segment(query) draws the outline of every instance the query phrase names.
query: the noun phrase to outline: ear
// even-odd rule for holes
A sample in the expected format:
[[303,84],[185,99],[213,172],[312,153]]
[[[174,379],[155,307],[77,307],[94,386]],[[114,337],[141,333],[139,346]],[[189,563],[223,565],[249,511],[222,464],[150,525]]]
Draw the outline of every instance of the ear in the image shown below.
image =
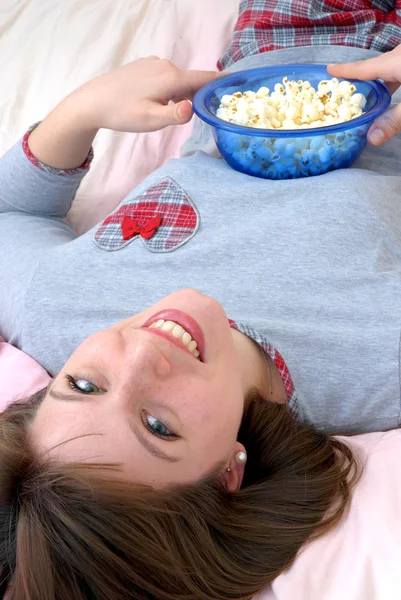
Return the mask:
[[[230,492],[234,492],[238,491],[241,487],[245,470],[246,462],[242,463],[238,463],[236,460],[236,455],[240,452],[246,452],[245,448],[240,442],[236,442],[228,465],[227,465],[223,475],[223,481],[227,490]],[[231,469],[228,472],[227,469]]]

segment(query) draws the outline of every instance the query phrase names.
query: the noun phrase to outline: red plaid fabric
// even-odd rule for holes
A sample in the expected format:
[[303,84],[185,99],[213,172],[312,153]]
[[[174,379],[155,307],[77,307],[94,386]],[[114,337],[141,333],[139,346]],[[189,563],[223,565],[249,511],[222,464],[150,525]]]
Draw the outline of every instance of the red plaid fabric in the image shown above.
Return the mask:
[[[133,198],[129,198],[113,213],[104,220],[94,233],[93,240],[101,249],[109,251],[119,250],[131,243],[140,239],[147,249],[156,253],[173,251],[191,239],[196,233],[199,227],[200,220],[197,210],[185,192],[171,178],[165,178],[157,184],[149,188],[142,194]],[[161,223],[151,239],[146,239],[139,235],[127,240],[123,239],[122,224],[124,217],[129,217],[141,225],[158,215],[161,215]]]
[[45,164],[40,161],[34,156],[29,147],[28,140],[31,133],[41,122],[37,122],[30,127],[24,136],[22,140],[22,147],[25,154],[29,161],[33,164],[38,168],[44,171],[54,174],[63,176],[67,176],[76,174],[80,174],[84,171],[88,170],[92,161],[94,156],[92,147],[84,163],[79,167],[72,169],[56,169]]
[[223,70],[239,60],[245,57],[269,51],[297,46],[332,45],[350,46],[371,49],[383,52],[391,50],[401,42],[401,0],[241,0],[240,13],[234,32],[231,44],[218,63],[218,67]]
[[293,381],[287,366],[283,358],[277,349],[269,343],[263,335],[249,326],[243,324],[229,319],[229,323],[231,327],[240,331],[255,341],[273,361],[281,377],[287,396],[289,408],[294,415],[299,419],[299,408],[298,401]]

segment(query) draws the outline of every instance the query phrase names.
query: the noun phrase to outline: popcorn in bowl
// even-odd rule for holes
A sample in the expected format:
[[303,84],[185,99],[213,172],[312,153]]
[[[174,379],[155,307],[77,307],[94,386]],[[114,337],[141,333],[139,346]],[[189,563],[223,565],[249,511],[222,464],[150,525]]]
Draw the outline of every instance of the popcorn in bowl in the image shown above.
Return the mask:
[[321,80],[316,90],[309,81],[295,80],[291,81],[284,77],[282,83],[276,83],[272,94],[267,87],[263,86],[256,92],[250,90],[243,93],[239,91],[222,97],[216,116],[226,121],[242,126],[269,129],[293,129],[328,126],[348,121],[362,115],[367,101],[364,95],[356,92],[356,86],[351,82],[334,78],[330,80]]
[[[356,86],[351,82],[335,78],[320,81],[315,89],[308,80],[290,80],[285,76],[281,83],[276,83],[271,94],[268,87],[262,86],[256,91],[235,92],[222,97],[216,116],[233,124],[247,127],[271,130],[287,130],[323,127],[346,122],[362,115],[367,102],[366,97],[361,93],[356,93]],[[282,139],[236,136],[235,141],[226,136],[227,150],[232,153],[232,158],[252,174],[261,173],[268,178],[280,179],[298,177],[304,175],[315,175],[353,160],[355,155],[360,153],[360,142],[367,130],[358,128],[352,132],[341,132],[336,135],[317,136],[313,138]]]
[[325,65],[302,63],[259,67],[230,73],[211,82],[199,90],[194,98],[193,105],[195,113],[210,126],[217,146],[222,156],[232,168],[246,174],[267,179],[290,179],[319,175],[337,169],[350,167],[362,153],[367,143],[367,133],[374,120],[388,109],[391,102],[390,93],[382,82],[353,80],[330,79]]

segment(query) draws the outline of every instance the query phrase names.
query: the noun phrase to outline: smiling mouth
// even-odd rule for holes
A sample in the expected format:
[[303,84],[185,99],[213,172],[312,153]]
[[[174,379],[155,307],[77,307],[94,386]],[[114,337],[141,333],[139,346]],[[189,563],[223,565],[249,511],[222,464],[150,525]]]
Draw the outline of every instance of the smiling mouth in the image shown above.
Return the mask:
[[198,349],[198,345],[196,341],[192,338],[191,334],[187,331],[179,324],[172,321],[160,319],[148,325],[148,329],[154,329],[166,333],[176,341],[181,343],[196,359],[200,360],[200,353]]
[[180,310],[170,308],[162,310],[155,314],[146,321],[142,327],[150,330],[156,334],[169,340],[184,351],[189,353],[200,362],[205,362],[205,339],[202,329],[195,319],[186,313]]

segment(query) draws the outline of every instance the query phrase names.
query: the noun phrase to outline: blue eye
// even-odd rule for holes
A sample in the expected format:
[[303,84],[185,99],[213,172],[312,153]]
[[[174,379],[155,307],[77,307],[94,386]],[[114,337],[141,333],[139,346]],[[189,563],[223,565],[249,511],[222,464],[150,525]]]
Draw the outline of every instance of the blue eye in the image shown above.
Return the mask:
[[145,419],[144,424],[147,429],[153,434],[161,438],[166,439],[177,439],[180,437],[173,433],[159,420],[144,412],[144,417]]
[[72,377],[68,375],[67,379],[71,388],[81,393],[86,394],[96,394],[101,393],[101,390],[94,384],[88,381],[81,379],[76,380]]

